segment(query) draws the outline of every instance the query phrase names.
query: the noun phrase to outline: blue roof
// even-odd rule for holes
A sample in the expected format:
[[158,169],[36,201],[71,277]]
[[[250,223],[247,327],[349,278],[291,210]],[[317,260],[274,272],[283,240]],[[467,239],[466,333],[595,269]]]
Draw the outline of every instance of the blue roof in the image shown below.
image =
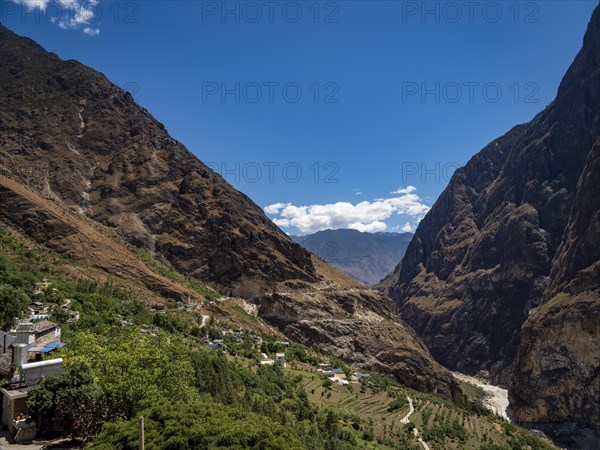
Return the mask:
[[58,348],[64,347],[65,344],[61,342],[51,342],[42,347],[29,347],[29,351],[40,353],[47,353],[54,350]]
[[44,347],[37,350],[37,353],[46,353],[50,352],[54,350],[54,348],[53,348]]
[[50,348],[53,349],[57,348],[64,347],[65,344],[61,342],[58,342],[54,341],[56,342],[51,342],[45,345],[46,348]]

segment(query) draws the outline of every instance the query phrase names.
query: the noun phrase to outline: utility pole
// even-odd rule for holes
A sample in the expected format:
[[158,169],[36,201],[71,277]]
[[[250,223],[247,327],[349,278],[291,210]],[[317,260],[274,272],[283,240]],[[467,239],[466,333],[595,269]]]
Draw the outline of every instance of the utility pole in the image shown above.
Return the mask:
[[144,450],[145,448],[144,424],[144,420],[143,416],[139,416],[139,450]]

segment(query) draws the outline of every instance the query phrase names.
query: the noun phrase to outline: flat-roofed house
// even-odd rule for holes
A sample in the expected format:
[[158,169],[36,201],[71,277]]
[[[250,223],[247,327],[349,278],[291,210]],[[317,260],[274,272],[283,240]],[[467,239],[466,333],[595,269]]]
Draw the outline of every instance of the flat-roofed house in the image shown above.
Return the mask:
[[276,357],[275,360],[277,364],[278,365],[282,368],[285,368],[286,366],[285,357],[285,353],[276,353]]

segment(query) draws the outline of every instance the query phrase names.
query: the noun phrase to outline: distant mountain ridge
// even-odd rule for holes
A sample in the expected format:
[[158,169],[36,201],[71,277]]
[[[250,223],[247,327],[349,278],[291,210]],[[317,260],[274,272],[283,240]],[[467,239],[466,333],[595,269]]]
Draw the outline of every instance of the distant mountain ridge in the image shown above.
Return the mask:
[[342,272],[367,285],[374,285],[378,283],[392,271],[404,255],[412,237],[412,233],[391,233],[385,232],[369,233],[348,229],[340,229],[336,230],[326,230],[303,236],[291,236],[294,241],[298,243],[318,257],[342,271]]

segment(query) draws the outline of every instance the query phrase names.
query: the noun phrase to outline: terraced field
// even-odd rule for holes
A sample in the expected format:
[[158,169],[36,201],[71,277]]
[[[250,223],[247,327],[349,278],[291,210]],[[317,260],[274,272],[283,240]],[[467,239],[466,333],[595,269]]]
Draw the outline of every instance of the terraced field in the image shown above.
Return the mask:
[[[353,383],[344,386],[336,383],[329,387],[323,387],[324,378],[317,374],[300,370],[295,372],[303,375],[302,383],[308,395],[309,400],[313,402],[334,407],[345,420],[348,426],[359,427],[365,430],[364,437],[372,438],[372,442],[368,439],[364,440],[363,444],[367,449],[372,445],[376,445],[372,448],[402,448],[397,444],[410,445],[404,448],[420,448],[417,441],[411,437],[405,435],[405,428],[400,421],[408,411],[408,404],[392,412],[387,410],[394,398],[385,391],[375,392],[370,389],[361,388],[360,383]],[[402,434],[402,440],[395,437],[398,433]]]
[[[462,406],[385,381],[375,377],[362,383],[352,383],[348,385],[333,384],[329,387],[324,378],[307,365],[296,365],[295,369],[288,369],[292,376],[301,375],[303,385],[310,401],[328,407],[334,408],[343,419],[348,427],[364,430],[362,448],[424,449],[426,444],[431,450],[457,450],[461,449],[506,450],[520,449],[545,450],[555,448],[550,445],[537,439],[526,431],[507,422],[475,405],[484,398],[483,393],[472,385],[466,390],[472,403]],[[407,396],[412,398],[415,410],[406,426],[400,421],[409,411]],[[419,436],[423,439],[424,444],[419,443],[412,431],[416,427],[419,431]]]

